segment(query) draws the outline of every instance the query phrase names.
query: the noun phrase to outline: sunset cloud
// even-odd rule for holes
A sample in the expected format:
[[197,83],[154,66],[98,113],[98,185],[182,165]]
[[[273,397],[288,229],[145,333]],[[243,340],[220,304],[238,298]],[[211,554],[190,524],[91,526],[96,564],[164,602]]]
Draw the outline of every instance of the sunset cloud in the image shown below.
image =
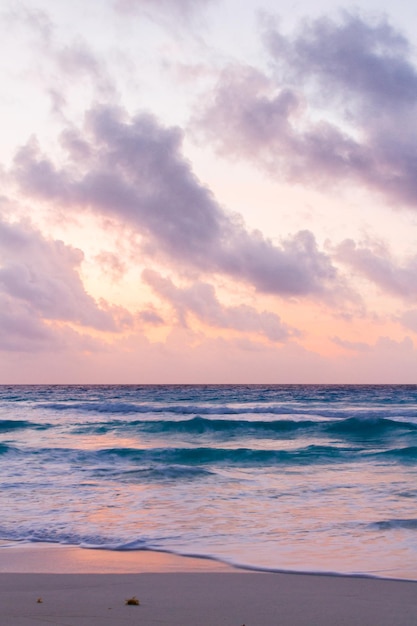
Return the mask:
[[333,337],[332,340],[335,344],[347,350],[355,352],[368,352],[371,350],[371,346],[364,342],[354,342],[343,339],[339,337]]
[[[68,82],[75,80],[79,83],[84,79],[87,79],[99,96],[111,99],[115,91],[115,87],[106,70],[106,65],[90,48],[82,39],[79,38],[74,41],[56,50],[49,49],[50,58],[54,60],[61,79],[65,77]],[[53,86],[50,91],[54,92]]]
[[[30,335],[39,339],[50,335],[42,321],[47,320],[71,322],[103,331],[116,331],[116,325],[112,315],[98,306],[92,297],[86,292],[78,272],[79,267],[83,259],[83,252],[65,244],[61,241],[48,240],[28,223],[13,224],[0,221],[0,293],[3,298],[3,322],[9,327],[23,326]],[[12,317],[13,306],[18,313],[13,321]]]
[[304,230],[276,245],[257,231],[249,231],[238,217],[228,213],[217,203],[212,193],[199,182],[181,153],[182,134],[179,129],[162,127],[153,116],[145,115],[130,117],[124,111],[106,108],[95,108],[88,113],[85,130],[63,132],[61,144],[65,154],[62,165],[42,153],[34,139],[20,149],[16,157],[14,175],[24,192],[75,211],[88,209],[103,216],[110,216],[128,224],[145,238],[144,249],[151,256],[171,259],[203,272],[221,273],[249,283],[262,292],[286,296],[325,296],[333,290],[336,284],[337,273],[328,256],[319,250],[312,233]]
[[344,13],[339,20],[325,18],[306,20],[293,36],[284,34],[274,27],[267,27],[264,37],[273,67],[269,74],[247,65],[232,64],[221,72],[218,83],[197,114],[194,123],[221,154],[250,159],[268,171],[270,175],[310,185],[332,185],[354,181],[382,194],[388,202],[417,208],[417,186],[415,174],[415,162],[417,157],[415,121],[417,98],[417,70],[412,61],[412,51],[409,42],[385,20],[367,21],[356,14]]
[[[322,98],[334,100],[344,112],[354,112],[367,118],[377,110],[379,114],[388,109],[391,113],[405,106],[415,105],[417,98],[417,71],[411,60],[412,49],[405,36],[399,32],[385,19],[366,19],[359,14],[343,11],[338,19],[323,17],[313,20],[303,20],[293,37],[284,35],[274,27],[265,29],[265,41],[274,61],[276,72],[294,83],[301,81],[315,85],[322,93]],[[345,101],[347,95],[354,100]]]
[[258,312],[254,307],[245,304],[236,306],[223,306],[217,298],[214,287],[208,283],[198,282],[186,287],[178,287],[170,280],[151,270],[146,270],[143,274],[143,278],[154,290],[157,294],[170,303],[175,310],[180,323],[186,325],[189,314],[193,314],[204,323],[216,328],[232,329],[237,331],[254,333],[263,335],[271,341],[278,342],[287,342],[291,336],[296,336],[300,334],[297,330],[283,323],[278,315],[267,311]]
[[375,244],[374,247],[362,245],[351,240],[345,240],[338,248],[338,258],[386,292],[401,298],[414,300],[417,296],[417,256],[415,255],[409,258],[402,264],[395,260],[392,255],[386,247],[380,244]]
[[417,309],[406,310],[400,317],[399,320],[405,327],[409,329],[415,333],[417,333]]
[[7,351],[31,352],[41,350],[47,347],[50,349],[56,346],[57,341],[53,331],[47,326],[37,314],[33,312],[30,306],[23,302],[11,297],[2,290],[0,293],[0,350]]
[[142,9],[149,9],[153,11],[158,10],[162,10],[170,12],[177,12],[183,15],[187,15],[215,1],[216,0],[114,0],[114,5],[117,10],[128,13]]

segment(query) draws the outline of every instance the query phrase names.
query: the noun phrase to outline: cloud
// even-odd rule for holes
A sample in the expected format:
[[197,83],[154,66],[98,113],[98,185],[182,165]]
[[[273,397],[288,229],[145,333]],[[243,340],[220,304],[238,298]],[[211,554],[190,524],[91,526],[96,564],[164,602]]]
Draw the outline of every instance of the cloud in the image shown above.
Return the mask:
[[371,345],[364,342],[352,342],[347,340],[343,340],[341,337],[335,336],[330,339],[337,345],[345,349],[350,350],[356,352],[368,352],[372,349]]
[[172,13],[177,13],[183,16],[187,16],[213,2],[213,0],[116,0],[114,5],[117,11],[122,12],[131,13],[140,10],[161,11],[166,11]]
[[183,325],[187,325],[188,314],[193,314],[204,323],[216,328],[232,329],[237,331],[261,334],[274,342],[286,342],[292,336],[296,336],[300,334],[296,329],[290,327],[282,322],[278,315],[267,311],[258,312],[255,308],[247,305],[232,306],[228,307],[222,306],[217,297],[213,286],[203,282],[197,282],[188,287],[181,288],[174,285],[172,281],[151,270],[145,270],[142,275],[145,282],[151,286],[155,292],[173,306],[180,321]]
[[[39,313],[28,302],[20,301],[0,291],[0,351],[8,353],[7,361],[9,365],[11,356],[14,352],[19,360],[25,354],[33,354],[50,353],[56,361],[57,353],[78,353],[83,356],[87,353],[101,353],[109,348],[106,344],[88,335],[76,331],[68,326],[42,319]],[[18,366],[16,380],[22,381]],[[4,381],[9,372],[4,372],[2,377]],[[55,367],[51,362],[51,372]],[[33,372],[35,378],[39,372]],[[65,358],[59,360],[65,362]],[[19,361],[21,366],[23,361]]]
[[360,144],[333,125],[326,121],[315,122],[309,119],[309,111],[304,96],[293,88],[279,87],[270,79],[253,68],[234,66],[223,72],[213,98],[199,116],[196,123],[210,139],[220,153],[234,157],[245,157],[264,167],[271,175],[284,177],[294,181],[327,182],[344,175],[351,169],[369,167],[369,156]]
[[49,57],[55,61],[61,78],[65,76],[68,81],[74,81],[75,78],[79,83],[84,78],[90,81],[91,86],[96,89],[98,94],[109,99],[114,95],[115,89],[108,75],[104,61],[98,57],[82,39],[79,38],[69,44],[55,50],[52,47],[49,51]]
[[274,27],[268,27],[264,36],[271,57],[272,69],[269,75],[249,66],[233,65],[223,71],[215,88],[201,104],[193,122],[221,154],[253,160],[272,175],[314,185],[333,185],[353,180],[383,195],[388,202],[417,208],[417,180],[415,174],[415,164],[417,157],[417,140],[415,122],[417,111],[417,70],[411,61],[412,51],[406,39],[384,20],[367,21],[359,16],[344,13],[338,21],[327,18],[304,22],[294,36],[286,36]]
[[[117,331],[116,324],[112,315],[107,311],[99,307],[92,297],[86,292],[78,272],[79,267],[83,259],[83,254],[80,250],[56,240],[47,239],[28,223],[8,223],[0,220],[0,294],[3,300],[3,323],[15,328],[26,329],[25,333],[40,339],[48,337],[49,332],[43,323],[44,320],[70,322],[103,331]],[[16,316],[14,320],[12,314],[14,306],[16,310]]]
[[[410,60],[412,49],[406,38],[389,24],[386,19],[374,19],[368,22],[358,14],[343,12],[338,20],[327,17],[314,20],[304,20],[294,37],[285,37],[275,28],[267,28],[265,32],[265,41],[275,63],[275,68],[293,82],[302,80],[315,84],[325,91],[322,97],[338,101],[346,111],[356,110],[367,116],[378,107],[392,111],[417,102],[417,71]],[[348,102],[343,99],[348,94],[355,98]]]
[[4,351],[12,351],[29,352],[56,347],[56,339],[53,332],[31,309],[26,303],[18,301],[4,293],[0,292],[0,349]]
[[137,316],[139,320],[145,324],[153,326],[159,326],[164,324],[164,320],[159,314],[159,313],[152,308],[148,308],[143,310],[139,312]]
[[3,26],[6,30],[7,34],[19,32],[19,27],[29,28],[38,46],[41,45],[49,44],[53,38],[55,33],[55,27],[48,13],[40,9],[23,5],[19,3],[10,3],[11,9],[1,12],[1,18],[4,22]]
[[392,257],[388,249],[383,244],[377,244],[365,246],[355,243],[352,239],[347,239],[338,246],[336,251],[338,259],[352,268],[382,289],[382,290],[395,296],[407,299],[415,299],[417,296],[417,255],[411,257],[402,265],[398,264]]
[[398,321],[411,330],[415,333],[417,333],[417,309],[413,309],[404,312],[398,319]]
[[[71,32],[71,25],[67,24],[65,28],[61,28],[59,16],[54,11],[47,13],[40,10],[26,7],[20,3],[16,3],[11,11],[0,16],[3,30],[11,41],[10,47],[18,45],[19,54],[15,54],[14,70],[10,76],[18,79],[14,95],[14,103],[19,104],[18,98],[23,86],[19,84],[23,75],[29,86],[34,79],[37,96],[48,96],[52,106],[52,112],[60,116],[65,116],[69,109],[84,108],[86,100],[103,99],[108,102],[119,97],[115,82],[109,73],[114,59],[103,54],[102,41],[98,43],[93,38],[81,34],[88,22],[81,28],[77,28],[75,36]],[[21,95],[20,105],[26,108],[28,95],[24,88],[25,101]],[[102,12],[99,19],[105,20],[106,9]],[[35,121],[37,107],[33,105]],[[12,80],[9,87],[13,89]]]
[[116,282],[122,278],[125,273],[127,269],[126,264],[115,254],[111,252],[107,251],[103,251],[95,256],[95,260],[97,261],[102,272],[105,276],[110,278],[113,282]]
[[218,204],[210,191],[199,182],[181,153],[182,132],[178,129],[162,127],[153,116],[142,114],[131,117],[122,109],[95,107],[87,114],[85,127],[79,130],[72,127],[63,132],[61,138],[62,155],[61,164],[42,153],[34,138],[20,149],[15,159],[14,175],[24,193],[74,211],[89,210],[100,215],[118,219],[143,237],[143,250],[149,255],[170,260],[200,272],[224,274],[253,285],[258,291],[285,296],[313,296],[326,297],[336,288],[337,274],[328,256],[319,251],[313,235],[308,231],[302,231],[276,245],[257,231],[249,231],[238,216],[229,214]]

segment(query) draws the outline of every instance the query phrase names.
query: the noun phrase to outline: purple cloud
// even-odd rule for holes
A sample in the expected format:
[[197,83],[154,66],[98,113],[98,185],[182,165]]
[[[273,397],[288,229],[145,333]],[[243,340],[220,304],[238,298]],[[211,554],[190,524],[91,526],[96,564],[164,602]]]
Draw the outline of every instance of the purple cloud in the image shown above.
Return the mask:
[[145,270],[142,275],[146,283],[151,286],[156,293],[171,304],[175,310],[179,320],[183,325],[187,325],[187,319],[190,314],[194,315],[204,323],[217,328],[232,329],[243,332],[251,332],[263,335],[274,342],[287,342],[291,336],[297,336],[301,333],[283,323],[278,315],[265,311],[259,312],[253,307],[244,305],[225,307],[219,301],[216,295],[214,287],[208,283],[198,282],[184,288],[176,287],[172,281],[151,270]]
[[213,2],[213,0],[115,0],[115,7],[117,11],[130,13],[139,10],[147,10],[156,11],[160,10],[167,11],[171,13],[178,13],[181,15],[189,15],[204,6]]
[[417,309],[413,309],[404,312],[397,320],[407,328],[411,330],[415,333],[417,333]]
[[283,177],[294,181],[329,182],[344,176],[351,170],[368,170],[371,166],[369,153],[366,149],[335,126],[325,121],[313,122],[309,120],[304,97],[293,88],[285,87],[280,88],[271,80],[252,68],[234,66],[223,73],[214,96],[205,111],[199,115],[197,123],[221,154],[251,159],[269,171],[270,175]]
[[344,14],[340,20],[323,19],[303,22],[302,27],[293,37],[284,35],[272,27],[264,34],[272,61],[272,74],[267,75],[253,68],[235,65],[222,72],[217,87],[206,97],[206,104],[199,110],[194,123],[222,154],[252,159],[272,175],[311,184],[335,184],[353,180],[379,192],[389,201],[417,207],[417,179],[415,175],[415,163],[417,159],[417,139],[414,120],[417,112],[417,71],[411,60],[411,48],[406,39],[385,21],[367,22],[356,15]]
[[341,243],[337,249],[337,258],[364,276],[369,280],[379,286],[382,290],[397,296],[407,299],[415,299],[417,296],[417,256],[410,257],[406,263],[401,265],[395,262],[387,248],[380,244],[373,247],[369,246],[367,247],[356,244],[353,240],[349,239]]
[[113,282],[117,282],[122,278],[126,271],[126,264],[115,254],[111,252],[101,251],[95,258],[99,265],[101,270],[105,276],[110,278]]
[[[66,40],[66,35],[53,20],[52,15],[36,9],[30,9],[19,3],[15,3],[13,10],[8,14],[2,15],[4,21],[3,28],[10,29],[18,38],[23,30],[29,39],[23,43],[22,50],[16,63],[20,64],[25,58],[25,51],[29,64],[25,72],[36,77],[36,90],[42,90],[50,97],[52,112],[67,119],[65,109],[69,103],[82,103],[86,94],[90,98],[103,99],[107,102],[119,97],[113,80],[110,76],[109,65],[99,46],[95,45],[81,34],[83,29],[79,30],[76,36]],[[82,88],[73,100],[75,83]]]
[[131,118],[121,110],[97,107],[88,113],[85,129],[78,131],[72,127],[62,134],[61,141],[65,155],[63,166],[42,154],[34,139],[19,150],[15,160],[14,176],[25,193],[76,211],[88,209],[103,216],[115,218],[128,225],[143,237],[146,254],[175,261],[200,272],[221,273],[251,284],[259,291],[287,296],[326,296],[335,288],[337,276],[328,256],[318,250],[314,237],[309,231],[303,231],[276,246],[260,233],[248,231],[238,217],[226,213],[216,201],[211,192],[199,182],[181,153],[182,134],[179,129],[161,127],[151,115],[139,115]]
[[28,304],[17,300],[0,291],[0,349],[7,351],[31,352],[56,347],[57,342],[54,333],[40,318],[37,314],[33,312]]
[[347,350],[358,352],[368,352],[372,349],[371,345],[363,342],[353,342],[345,340],[337,336],[331,338],[332,341],[337,345]]
[[145,324],[153,326],[158,326],[164,324],[163,318],[152,308],[148,308],[143,310],[138,313],[138,319]]
[[[109,99],[114,94],[115,88],[107,73],[104,61],[97,56],[82,39],[78,39],[67,46],[54,50],[50,48],[48,57],[56,62],[60,77],[64,76],[71,82],[75,79],[79,82],[84,78],[90,81],[93,88],[97,90],[98,94]],[[56,97],[61,94],[55,94],[53,90],[51,93]]]
[[[385,19],[366,21],[358,15],[345,12],[338,21],[326,17],[313,20],[304,20],[293,38],[283,36],[277,29],[267,29],[265,33],[265,41],[274,61],[276,71],[294,84],[300,82],[314,84],[320,89],[326,101],[330,98],[339,102],[344,109],[350,113],[352,108],[361,109],[366,116],[376,108],[386,107],[390,110],[417,103],[417,72],[411,61],[411,47],[406,38],[392,27]],[[346,101],[344,95],[349,95],[351,99]],[[372,111],[368,111],[371,104]]]
[[[19,313],[13,323],[27,328],[29,332],[39,337],[46,336],[48,332],[43,324],[43,320],[60,321],[67,321],[105,331],[114,331],[118,329],[111,313],[99,307],[91,296],[86,293],[78,272],[78,268],[83,258],[83,252],[65,244],[61,241],[49,240],[27,223],[15,224],[0,221],[0,294],[4,300],[3,316],[8,316],[7,311],[12,311],[14,305]],[[32,312],[33,322],[28,322],[28,311]]]

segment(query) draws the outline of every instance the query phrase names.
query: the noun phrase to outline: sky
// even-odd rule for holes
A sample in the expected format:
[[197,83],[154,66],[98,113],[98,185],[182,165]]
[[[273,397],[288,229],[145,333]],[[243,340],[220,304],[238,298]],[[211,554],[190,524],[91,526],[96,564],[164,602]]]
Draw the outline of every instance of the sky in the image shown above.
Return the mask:
[[360,5],[326,0],[263,0],[71,0],[4,0],[0,3],[1,47],[0,59],[2,136],[0,152],[0,384],[293,383],[417,383],[417,4],[411,1],[363,0]]

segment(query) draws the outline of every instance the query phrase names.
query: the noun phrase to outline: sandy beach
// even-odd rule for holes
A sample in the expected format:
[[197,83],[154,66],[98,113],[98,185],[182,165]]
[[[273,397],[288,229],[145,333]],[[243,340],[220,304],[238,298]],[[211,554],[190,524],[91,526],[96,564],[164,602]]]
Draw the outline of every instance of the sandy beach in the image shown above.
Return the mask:
[[[200,626],[411,626],[417,624],[417,584],[413,582],[353,577],[302,574],[261,573],[236,570],[215,562],[150,552],[134,553],[113,553],[70,548],[35,546],[34,547],[2,548],[0,552],[0,626],[30,626],[37,625],[72,626],[137,626],[141,625]],[[126,600],[135,596],[141,601],[138,606],[126,605]]]

